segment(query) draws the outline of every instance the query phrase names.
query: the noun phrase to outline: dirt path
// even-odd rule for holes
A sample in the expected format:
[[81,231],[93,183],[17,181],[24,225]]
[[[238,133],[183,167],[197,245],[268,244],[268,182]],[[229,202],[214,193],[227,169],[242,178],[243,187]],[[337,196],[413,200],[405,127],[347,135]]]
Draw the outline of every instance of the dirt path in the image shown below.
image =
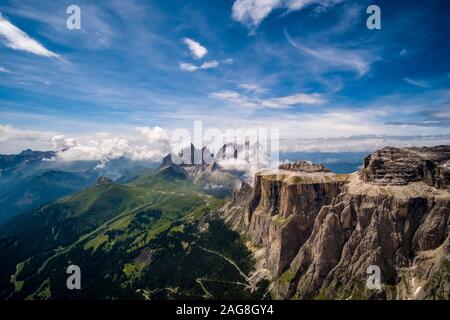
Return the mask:
[[207,249],[203,247],[199,246],[201,249],[207,252],[217,255],[221,257],[234,266],[238,271],[242,277],[246,280],[247,284],[246,286],[253,292],[257,290],[257,287],[253,280],[245,274],[238,266],[234,261],[220,253],[212,250]]

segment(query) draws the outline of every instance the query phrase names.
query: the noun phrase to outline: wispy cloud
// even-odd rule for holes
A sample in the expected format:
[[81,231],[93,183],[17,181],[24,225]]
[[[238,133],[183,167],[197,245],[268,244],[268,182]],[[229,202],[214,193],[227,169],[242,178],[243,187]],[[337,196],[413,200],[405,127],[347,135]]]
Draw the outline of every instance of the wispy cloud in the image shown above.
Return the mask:
[[389,145],[389,146],[404,147],[421,147],[425,145],[429,146],[446,144],[450,143],[450,135],[406,135],[402,136],[390,135],[358,135],[354,136],[330,138],[310,139],[297,139],[290,142],[289,146],[286,146],[286,149],[282,148],[282,151],[311,152],[371,152]]
[[239,87],[243,89],[247,92],[262,93],[266,92],[267,90],[267,89],[260,86],[256,84],[250,83],[251,84],[246,83],[244,84],[240,84]]
[[272,98],[263,98],[249,94],[252,93],[258,93],[265,92],[260,88],[244,84],[239,86],[246,90],[243,94],[232,90],[227,90],[211,93],[210,97],[227,101],[239,106],[258,108],[259,107],[273,109],[286,109],[296,105],[321,105],[326,102],[321,95],[316,93],[312,94],[299,93],[291,95]]
[[274,9],[286,9],[288,12],[300,10],[310,5],[316,5],[322,9],[315,11],[323,11],[327,8],[343,1],[344,0],[259,0],[236,0],[233,5],[232,10],[232,18],[237,21],[242,23],[252,28],[256,28]]
[[426,82],[427,81],[419,80],[415,80],[408,78],[404,78],[403,80],[409,84],[410,84],[417,87],[424,88],[431,88],[431,85]]
[[4,40],[5,45],[10,48],[15,50],[19,50],[29,52],[37,55],[42,56],[53,58],[62,59],[59,55],[45,48],[42,44],[28,36],[27,34],[15,26],[10,22],[3,17],[0,12],[0,35]]
[[198,42],[192,39],[188,38],[184,38],[183,40],[184,44],[186,44],[190,51],[193,58],[196,59],[200,59],[204,57],[208,52],[208,50]]
[[232,64],[234,63],[234,59],[232,58],[228,58],[224,60],[223,59],[222,63],[227,64]]
[[207,61],[200,65],[196,65],[189,63],[180,63],[179,67],[180,67],[181,70],[191,72],[198,71],[196,70],[208,69],[217,68],[215,67],[219,66],[219,62],[215,60],[211,60],[213,61]]
[[7,73],[11,73],[11,71],[9,71],[9,70],[5,68],[0,66],[0,72]]
[[311,48],[294,41],[285,29],[285,35],[289,43],[294,47],[298,49],[303,53],[314,58],[327,63],[332,66],[342,69],[352,70],[356,72],[361,76],[367,73],[370,69],[371,63],[375,61],[376,59],[366,52],[359,50],[349,50],[331,47],[321,47]]
[[268,108],[281,109],[288,108],[295,105],[320,105],[325,103],[325,101],[320,94],[310,94],[298,93],[293,95],[263,100],[261,101],[261,105]]

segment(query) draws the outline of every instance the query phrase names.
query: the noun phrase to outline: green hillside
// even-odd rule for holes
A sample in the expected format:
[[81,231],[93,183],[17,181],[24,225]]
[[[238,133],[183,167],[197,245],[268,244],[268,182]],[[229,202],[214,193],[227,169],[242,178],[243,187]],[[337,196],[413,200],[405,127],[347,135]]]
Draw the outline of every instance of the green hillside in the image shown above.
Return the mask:
[[[264,285],[257,290],[243,275],[250,272],[253,264],[251,256],[236,233],[227,229],[222,223],[209,216],[223,202],[213,196],[205,194],[177,173],[164,171],[152,171],[147,175],[141,176],[131,183],[120,185],[103,178],[93,186],[77,194],[63,198],[34,212],[21,215],[0,228],[0,255],[0,298],[7,299],[159,299],[182,298],[254,298],[263,296]],[[80,266],[82,273],[82,290],[67,290],[66,285],[66,267],[72,264]],[[226,258],[237,263],[232,264]]]

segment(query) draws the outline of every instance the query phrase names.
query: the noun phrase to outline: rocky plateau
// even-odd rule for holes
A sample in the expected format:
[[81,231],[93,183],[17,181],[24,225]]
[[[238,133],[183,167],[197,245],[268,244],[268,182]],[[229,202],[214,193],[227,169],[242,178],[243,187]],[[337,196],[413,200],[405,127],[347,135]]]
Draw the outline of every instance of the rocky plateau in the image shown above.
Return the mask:
[[[450,146],[438,146],[429,148],[384,148],[365,158],[361,170],[352,174],[335,174],[323,166],[302,161],[297,163],[280,165],[279,170],[256,173],[254,186],[243,183],[228,199],[220,213],[227,223],[248,238],[248,244],[254,251],[257,258],[259,271],[271,281],[272,298],[282,299],[450,299]],[[377,266],[381,272],[381,288],[371,289],[366,286],[369,266]]]

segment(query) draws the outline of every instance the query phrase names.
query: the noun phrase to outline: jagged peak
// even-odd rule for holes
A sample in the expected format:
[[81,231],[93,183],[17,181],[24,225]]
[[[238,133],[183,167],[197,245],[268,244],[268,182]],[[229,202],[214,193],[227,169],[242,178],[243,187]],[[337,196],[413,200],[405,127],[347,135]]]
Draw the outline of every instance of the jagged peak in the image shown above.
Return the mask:
[[184,179],[186,178],[186,171],[180,166],[176,164],[172,163],[172,164],[164,166],[160,166],[158,170],[158,173],[163,176],[167,178]]
[[170,166],[174,164],[173,160],[172,159],[172,154],[169,154],[165,156],[162,161],[158,169],[162,169],[162,168]]

